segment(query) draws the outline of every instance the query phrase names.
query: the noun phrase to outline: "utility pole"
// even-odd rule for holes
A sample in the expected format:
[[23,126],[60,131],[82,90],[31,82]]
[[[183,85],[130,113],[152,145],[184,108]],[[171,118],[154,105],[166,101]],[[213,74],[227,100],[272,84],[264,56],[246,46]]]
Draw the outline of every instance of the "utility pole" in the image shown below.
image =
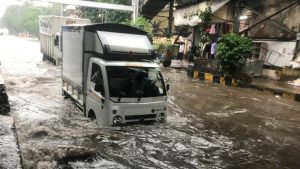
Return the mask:
[[63,16],[63,4],[60,4],[60,5],[61,10],[60,8],[61,16]]
[[172,35],[172,33],[173,19],[174,21],[173,16],[173,12],[174,4],[174,0],[170,0],[169,10],[168,25],[168,35],[166,36],[171,37]]
[[138,17],[139,2],[139,0],[132,0],[132,4],[133,8],[132,19],[134,23]]
[[241,4],[240,0],[236,0],[235,5],[234,21],[234,25],[233,32],[235,33],[239,33],[240,23],[239,16],[240,18],[241,8]]

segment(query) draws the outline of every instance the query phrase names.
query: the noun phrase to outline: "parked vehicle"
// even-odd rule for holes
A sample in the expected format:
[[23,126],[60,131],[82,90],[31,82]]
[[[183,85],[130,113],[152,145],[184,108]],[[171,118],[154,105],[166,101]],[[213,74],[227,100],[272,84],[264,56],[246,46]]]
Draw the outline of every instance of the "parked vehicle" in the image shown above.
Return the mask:
[[43,54],[43,61],[48,60],[54,64],[55,65],[61,64],[60,63],[61,59],[60,44],[60,39],[61,26],[65,25],[76,24],[90,24],[91,22],[89,19],[75,18],[56,16],[48,15],[46,16],[40,16],[39,19],[40,44],[40,49]]
[[[8,114],[6,113],[10,112],[10,106],[8,98],[6,91],[5,85],[4,82],[4,78],[3,80],[1,73],[1,69],[0,71],[0,114]],[[1,66],[1,61],[0,64]]]
[[153,49],[146,32],[136,28],[119,24],[92,24],[94,25],[76,26],[63,26],[62,31],[62,77],[63,85],[62,87],[63,95],[70,97],[74,100],[79,110],[83,111],[87,117],[94,118],[99,126],[111,126],[131,123],[131,122],[154,121],[164,122],[166,118],[167,90],[163,77],[159,69],[158,64],[153,62],[155,56]]

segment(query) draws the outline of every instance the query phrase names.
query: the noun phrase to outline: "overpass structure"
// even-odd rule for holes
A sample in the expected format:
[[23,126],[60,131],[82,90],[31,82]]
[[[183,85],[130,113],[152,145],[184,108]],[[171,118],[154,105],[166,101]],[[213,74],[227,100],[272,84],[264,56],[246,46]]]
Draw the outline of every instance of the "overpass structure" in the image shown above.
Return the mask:
[[65,5],[72,5],[88,7],[104,9],[107,9],[125,11],[132,12],[132,18],[134,22],[138,16],[138,0],[132,0],[132,4],[131,6],[127,5],[123,5],[106,3],[94,2],[90,1],[74,0],[31,0],[34,1],[47,2],[51,3],[55,3]]

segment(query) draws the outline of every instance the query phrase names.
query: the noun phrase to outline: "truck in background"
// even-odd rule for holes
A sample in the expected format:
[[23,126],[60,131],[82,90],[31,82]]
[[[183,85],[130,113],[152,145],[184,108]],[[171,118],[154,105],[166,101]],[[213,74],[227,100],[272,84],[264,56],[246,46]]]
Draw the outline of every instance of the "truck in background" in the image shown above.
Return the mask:
[[62,26],[62,91],[64,96],[72,98],[75,101],[76,107],[84,113],[86,117],[96,119],[98,126],[110,126],[126,124],[134,122],[153,121],[164,122],[166,118],[167,95],[168,85],[166,86],[158,64],[153,62],[155,58],[155,54],[146,32],[136,28],[119,24],[92,24],[94,25],[76,26]]
[[43,61],[48,60],[54,64],[55,65],[59,65],[61,61],[61,52],[60,48],[61,38],[60,33],[61,35],[61,26],[65,25],[80,24],[89,24],[92,22],[88,19],[76,18],[57,16],[50,15],[47,15],[43,16],[39,16],[39,28],[40,46],[40,50],[43,55]]

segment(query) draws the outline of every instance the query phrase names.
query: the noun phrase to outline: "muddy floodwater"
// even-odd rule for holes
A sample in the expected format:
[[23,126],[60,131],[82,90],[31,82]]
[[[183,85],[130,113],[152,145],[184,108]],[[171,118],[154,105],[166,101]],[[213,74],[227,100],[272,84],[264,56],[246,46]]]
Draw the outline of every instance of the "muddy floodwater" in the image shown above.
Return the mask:
[[[154,169],[158,168],[167,169],[181,168],[212,169],[300,169],[300,103],[291,101],[252,89],[236,88],[204,83],[188,78],[184,70],[167,68],[162,68],[162,72],[167,82],[171,87],[168,98],[168,121],[164,124],[148,124],[109,128],[98,128],[95,122],[84,117],[82,113],[78,112],[71,101],[62,97],[61,92],[60,66],[56,67],[42,60],[38,41],[0,36],[0,55],[2,75],[5,80],[11,105],[10,116],[0,117],[0,129],[3,121],[10,117],[14,119],[23,168],[137,168]],[[0,146],[0,154],[16,159],[15,152],[18,148],[14,146]],[[17,159],[9,161],[6,157],[5,163],[0,160],[0,168],[14,168]],[[0,131],[0,138],[4,138],[6,132]],[[8,144],[1,139],[0,144]],[[9,142],[14,142],[13,137]]]

